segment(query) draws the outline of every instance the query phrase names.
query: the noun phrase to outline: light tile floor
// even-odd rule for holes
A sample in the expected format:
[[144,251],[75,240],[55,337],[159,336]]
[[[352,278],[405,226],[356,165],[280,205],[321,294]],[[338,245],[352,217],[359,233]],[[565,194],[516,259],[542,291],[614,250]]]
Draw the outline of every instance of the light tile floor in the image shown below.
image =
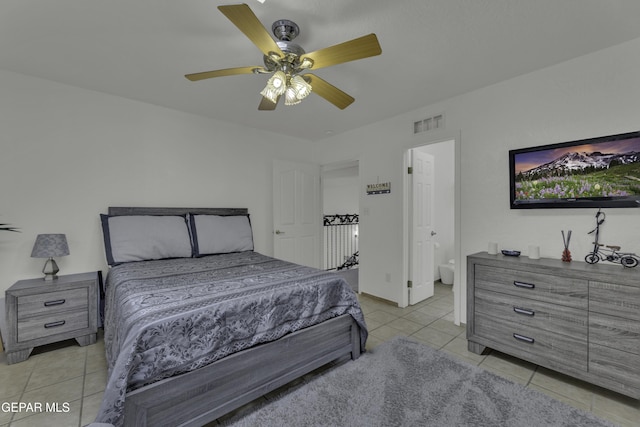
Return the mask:
[[[419,304],[402,309],[364,294],[359,296],[370,332],[367,348],[372,348],[396,336],[407,336],[531,388],[547,394],[570,405],[588,411],[621,426],[640,426],[640,402],[497,352],[492,352],[488,355],[477,355],[467,351],[464,326],[454,326],[453,321],[453,295],[450,287],[436,282],[435,296]],[[103,341],[100,335],[98,342],[91,346],[79,347],[72,341],[37,348],[27,361],[7,366],[4,354],[0,354],[0,427],[83,426],[93,421],[99,407],[106,381],[106,366]],[[59,404],[58,413],[34,413],[35,407],[28,407],[19,412],[13,412],[5,405],[18,402],[31,403],[41,402],[44,408],[45,402]]]
[[[107,378],[107,372],[103,338],[100,332],[97,344],[82,347],[78,346],[74,340],[70,340],[36,348],[26,361],[7,366],[4,352],[0,354],[0,426],[23,427],[73,427],[82,426],[93,422],[101,401]],[[18,405],[22,403],[29,406],[13,408],[7,405]]]

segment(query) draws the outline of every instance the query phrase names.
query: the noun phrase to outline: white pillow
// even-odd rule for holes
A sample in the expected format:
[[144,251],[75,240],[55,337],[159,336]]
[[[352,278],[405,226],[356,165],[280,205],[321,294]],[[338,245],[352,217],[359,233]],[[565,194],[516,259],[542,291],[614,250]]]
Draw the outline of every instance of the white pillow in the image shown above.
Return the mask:
[[186,216],[115,216],[101,215],[107,261],[110,266],[125,262],[173,258],[192,257],[193,253]]
[[251,225],[248,215],[218,216],[220,215],[204,215],[190,214],[191,229],[194,243],[194,252],[195,256],[201,256],[215,254],[249,251],[254,249]]

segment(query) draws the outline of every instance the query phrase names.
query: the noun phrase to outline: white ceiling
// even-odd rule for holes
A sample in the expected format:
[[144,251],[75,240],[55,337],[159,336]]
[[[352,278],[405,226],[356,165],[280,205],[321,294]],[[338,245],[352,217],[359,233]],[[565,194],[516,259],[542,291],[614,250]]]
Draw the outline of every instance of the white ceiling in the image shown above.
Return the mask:
[[308,52],[376,32],[382,48],[382,55],[318,70],[314,73],[356,98],[354,103],[342,111],[314,94],[296,106],[279,105],[275,112],[257,110],[267,75],[242,75],[191,82],[184,78],[184,74],[223,68],[262,65],[262,54],[216,7],[233,2],[208,0],[1,0],[0,5],[0,69],[16,72],[291,136],[314,141],[437,102],[441,100],[639,37],[640,0],[286,0],[246,1],[270,33],[272,21],[285,18],[295,21],[302,31],[296,41]]

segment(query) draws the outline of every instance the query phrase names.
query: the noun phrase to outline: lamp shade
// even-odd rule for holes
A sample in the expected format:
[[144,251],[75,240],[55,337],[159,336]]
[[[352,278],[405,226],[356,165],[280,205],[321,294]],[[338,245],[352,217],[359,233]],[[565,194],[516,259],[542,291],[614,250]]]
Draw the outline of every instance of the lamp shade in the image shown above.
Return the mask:
[[300,75],[296,75],[291,78],[291,86],[295,88],[296,92],[296,97],[301,100],[307,97],[312,90],[312,86]]
[[283,71],[277,70],[268,81],[267,84],[261,93],[262,96],[268,99],[273,103],[277,103],[278,97],[285,93],[287,77]]
[[34,258],[47,258],[65,256],[70,254],[65,234],[38,234],[31,255]]

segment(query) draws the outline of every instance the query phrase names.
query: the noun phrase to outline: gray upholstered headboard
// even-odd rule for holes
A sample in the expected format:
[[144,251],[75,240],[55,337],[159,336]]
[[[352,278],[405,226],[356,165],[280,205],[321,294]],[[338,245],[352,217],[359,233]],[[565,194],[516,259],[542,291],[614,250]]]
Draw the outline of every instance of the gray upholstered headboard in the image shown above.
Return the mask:
[[111,216],[134,215],[182,215],[190,213],[195,214],[224,215],[244,215],[248,214],[248,208],[194,208],[172,207],[108,207],[108,214]]

